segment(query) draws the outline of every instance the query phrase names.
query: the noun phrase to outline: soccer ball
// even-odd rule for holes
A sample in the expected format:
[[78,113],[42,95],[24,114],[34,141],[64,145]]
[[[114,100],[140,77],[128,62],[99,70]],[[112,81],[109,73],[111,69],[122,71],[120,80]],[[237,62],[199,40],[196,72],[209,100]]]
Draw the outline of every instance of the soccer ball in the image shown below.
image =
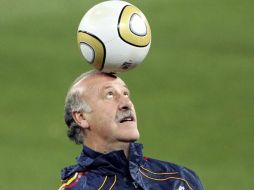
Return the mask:
[[148,53],[151,42],[151,32],[150,27],[146,18],[142,12],[138,8],[127,2],[118,0],[112,0],[108,1],[105,1],[96,5],[87,11],[87,12],[83,17],[78,27],[77,38],[81,52],[87,62],[91,64],[96,69],[106,72],[113,73],[126,71],[132,69],[142,62]]

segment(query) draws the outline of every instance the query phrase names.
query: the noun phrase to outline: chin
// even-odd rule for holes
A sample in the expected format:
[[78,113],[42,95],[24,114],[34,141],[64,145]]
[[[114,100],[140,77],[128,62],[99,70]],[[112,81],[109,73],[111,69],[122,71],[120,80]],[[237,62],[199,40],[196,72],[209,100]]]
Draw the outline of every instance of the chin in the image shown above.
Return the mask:
[[140,136],[138,131],[132,134],[127,135],[127,133],[121,140],[121,141],[126,142],[134,142],[138,140]]
[[135,123],[125,123],[119,127],[115,135],[119,141],[126,142],[131,142],[136,141],[138,140],[140,136],[139,132]]

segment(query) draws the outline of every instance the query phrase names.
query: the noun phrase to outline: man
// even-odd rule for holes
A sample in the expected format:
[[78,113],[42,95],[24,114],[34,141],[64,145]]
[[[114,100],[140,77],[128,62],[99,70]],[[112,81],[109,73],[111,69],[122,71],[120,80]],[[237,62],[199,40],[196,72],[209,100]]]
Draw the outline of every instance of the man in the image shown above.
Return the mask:
[[157,160],[151,158],[143,157],[142,152],[142,145],[134,142],[139,139],[139,132],[137,128],[137,120],[134,106],[130,99],[130,93],[128,88],[124,82],[118,77],[112,74],[108,74],[97,71],[91,71],[82,75],[74,81],[67,95],[65,105],[65,121],[68,127],[68,136],[75,142],[84,146],[80,155],[77,159],[77,164],[63,169],[61,177],[63,181],[63,185],[59,188],[62,190],[138,190],[203,190],[202,184],[194,172],[186,168],[170,163]]

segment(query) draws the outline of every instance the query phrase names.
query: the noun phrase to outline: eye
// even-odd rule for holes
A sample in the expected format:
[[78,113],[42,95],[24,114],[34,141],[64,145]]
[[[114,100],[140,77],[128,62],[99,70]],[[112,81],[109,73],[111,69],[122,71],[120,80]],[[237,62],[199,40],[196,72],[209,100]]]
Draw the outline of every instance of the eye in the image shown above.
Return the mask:
[[124,91],[123,95],[127,97],[129,97],[129,92],[128,91]]
[[106,98],[110,99],[113,98],[113,94],[114,96],[113,91],[108,91],[106,94]]

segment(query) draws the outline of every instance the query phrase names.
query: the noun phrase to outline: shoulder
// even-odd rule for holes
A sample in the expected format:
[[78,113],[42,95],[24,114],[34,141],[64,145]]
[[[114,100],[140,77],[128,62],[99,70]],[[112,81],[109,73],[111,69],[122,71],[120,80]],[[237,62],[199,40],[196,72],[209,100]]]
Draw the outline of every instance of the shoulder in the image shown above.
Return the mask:
[[58,190],[82,190],[99,189],[101,185],[102,186],[103,186],[108,177],[94,173],[90,172],[76,172],[76,173],[68,178],[62,181],[62,184]]
[[86,172],[76,172],[74,175],[62,181],[62,185],[61,186],[58,190],[73,189],[73,190],[77,189],[76,186],[80,183],[81,179],[85,174],[86,176]]
[[102,176],[89,172],[85,171],[87,172],[77,172],[72,175],[64,180],[62,180],[62,184],[60,188],[57,190],[84,190],[93,189],[98,186],[98,183],[103,182],[103,176]]
[[204,189],[200,180],[196,173],[192,170],[183,166],[173,163],[159,160],[151,158],[146,158],[145,156],[145,161],[143,166],[140,167],[140,171],[141,175],[143,172],[143,176],[153,178],[157,178],[161,180],[164,179],[173,179],[182,181],[186,183],[194,189],[197,190],[202,190]]
[[146,157],[143,158],[145,159],[144,166],[150,167],[148,168],[155,170],[160,170],[170,172],[176,172],[181,173],[190,172],[191,174],[195,174],[195,172],[190,169],[187,168],[181,165],[170,162],[160,160]]

